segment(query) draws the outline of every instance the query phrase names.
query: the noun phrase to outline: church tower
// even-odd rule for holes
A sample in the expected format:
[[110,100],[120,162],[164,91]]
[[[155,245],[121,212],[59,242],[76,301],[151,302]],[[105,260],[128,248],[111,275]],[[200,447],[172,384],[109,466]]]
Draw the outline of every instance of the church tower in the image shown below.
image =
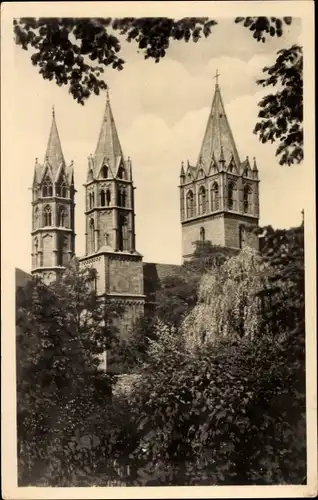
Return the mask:
[[57,128],[54,109],[53,108],[51,129],[43,164],[38,163],[37,158],[35,164],[32,191],[32,273],[40,276],[44,283],[48,284],[56,279],[57,275],[62,272],[74,255],[75,251],[74,199],[75,195],[73,164],[66,166]]
[[121,330],[126,333],[136,319],[143,313],[144,307],[143,274],[142,256],[136,249],[134,195],[135,188],[133,184],[132,163],[130,158],[125,161],[112,111],[108,93],[107,94],[106,105],[94,156],[88,157],[88,168],[85,189],[86,251],[85,256],[81,258],[82,265],[96,268],[97,274],[97,281],[96,285],[98,294],[116,302],[123,306],[125,312],[121,322]]
[[258,250],[258,238],[251,229],[258,226],[259,216],[259,185],[258,170],[255,158],[251,164],[248,157],[241,162],[226,114],[219,85],[216,80],[215,92],[198,160],[195,166],[182,163],[180,177],[180,206],[182,230],[182,251],[184,260],[190,258],[194,251],[196,242],[206,240],[215,245],[238,249],[248,245]]

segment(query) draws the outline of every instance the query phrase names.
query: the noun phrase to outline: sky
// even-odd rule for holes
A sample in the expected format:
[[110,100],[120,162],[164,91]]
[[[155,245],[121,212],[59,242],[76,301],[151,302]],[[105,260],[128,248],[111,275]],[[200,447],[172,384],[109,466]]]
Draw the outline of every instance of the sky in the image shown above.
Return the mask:
[[[196,43],[172,42],[165,58],[158,64],[151,60],[145,60],[134,44],[122,43],[122,57],[127,61],[122,71],[105,68],[104,78],[109,86],[111,104],[124,155],[132,158],[135,189],[136,229],[137,249],[147,262],[181,263],[181,233],[178,186],[181,161],[196,162],[214,93],[216,69],[220,72],[219,83],[227,114],[241,160],[256,157],[260,180],[260,225],[270,224],[276,228],[288,228],[301,223],[301,211],[305,204],[306,169],[304,165],[280,166],[275,155],[277,145],[262,144],[252,132],[257,119],[257,105],[264,92],[256,83],[263,67],[274,62],[277,49],[301,42],[301,23],[297,18],[281,39],[271,39],[264,44],[256,42],[248,30],[230,19],[220,19],[211,36]],[[95,149],[105,104],[105,93],[92,97],[82,106],[75,102],[66,89],[58,87],[54,82],[44,81],[30,61],[30,53],[15,45],[12,37],[12,48],[14,55],[14,68],[10,96],[11,123],[13,132],[9,160],[3,180],[6,188],[10,186],[14,208],[7,217],[4,209],[3,226],[14,229],[10,236],[12,244],[22,250],[14,255],[14,265],[26,271],[30,271],[31,259],[31,188],[35,159],[43,161],[51,123],[53,104],[65,159],[68,164],[74,160],[76,190],[76,255],[81,256],[84,252],[84,187],[87,169],[87,158]]]

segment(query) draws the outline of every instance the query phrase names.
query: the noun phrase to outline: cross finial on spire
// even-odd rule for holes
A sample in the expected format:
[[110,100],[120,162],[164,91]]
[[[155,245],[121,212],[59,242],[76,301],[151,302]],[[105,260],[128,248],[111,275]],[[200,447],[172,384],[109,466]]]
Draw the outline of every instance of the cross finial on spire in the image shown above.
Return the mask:
[[216,69],[216,73],[214,77],[212,77],[216,79],[216,85],[218,85],[218,77],[220,76],[220,72],[219,74],[218,69]]
[[106,99],[108,103],[109,101],[109,86],[106,90]]
[[53,104],[52,109],[52,117],[55,118],[55,108]]

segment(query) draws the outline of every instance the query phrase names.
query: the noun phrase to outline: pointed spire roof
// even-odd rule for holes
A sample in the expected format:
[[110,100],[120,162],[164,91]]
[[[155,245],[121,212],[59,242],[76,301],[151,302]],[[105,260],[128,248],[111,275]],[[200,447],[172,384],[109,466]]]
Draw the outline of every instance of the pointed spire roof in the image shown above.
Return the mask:
[[227,165],[231,159],[232,155],[237,166],[240,166],[240,161],[230,126],[226,114],[220,90],[219,84],[216,83],[215,88],[215,92],[203,140],[200,151],[199,158],[204,165],[209,166],[214,155],[216,159],[223,158]]
[[60,140],[56,123],[54,106],[52,112],[52,122],[48,142],[45,155],[45,160],[48,160],[52,170],[52,174],[55,175],[61,164],[61,163],[65,164],[65,162],[63,154]]
[[103,118],[94,158],[94,174],[97,176],[102,165],[103,161],[107,161],[114,174],[115,174],[115,170],[118,165],[118,161],[121,157],[123,160],[123,154],[118,135],[112,111],[110,103],[108,91],[107,90],[106,104]]

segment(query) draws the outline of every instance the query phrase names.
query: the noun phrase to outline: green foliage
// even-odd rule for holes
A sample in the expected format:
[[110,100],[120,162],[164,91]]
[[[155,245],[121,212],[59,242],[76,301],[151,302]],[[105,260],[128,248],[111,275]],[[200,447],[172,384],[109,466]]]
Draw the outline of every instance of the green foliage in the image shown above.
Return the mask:
[[111,327],[111,318],[115,317],[116,312],[98,299],[92,285],[92,271],[80,270],[78,261],[74,260],[59,282],[47,287],[35,278],[17,291],[17,404],[19,475],[19,484],[32,484],[40,478],[52,484],[63,485],[73,481],[74,474],[78,477],[91,472],[91,462],[100,444],[98,416],[111,396],[111,380],[107,375],[100,371],[98,355],[105,349],[106,340],[115,335]]
[[288,346],[289,340],[278,342],[270,337],[245,338],[241,340],[229,339],[219,339],[213,344],[200,345],[196,350],[186,351],[181,337],[172,329],[159,325],[161,332],[149,350],[149,361],[130,398],[131,418],[136,428],[139,444],[130,455],[135,467],[134,485],[282,484],[293,484],[303,481],[306,472],[305,453],[304,370],[292,357],[292,350]]
[[235,20],[236,23],[242,23],[244,27],[248,28],[253,33],[253,37],[258,41],[262,41],[264,43],[269,36],[274,37],[274,36],[281,37],[283,33],[284,24],[289,25],[293,22],[291,17],[275,18],[277,17],[237,17]]
[[54,80],[59,86],[67,85],[74,99],[81,104],[93,93],[99,95],[101,89],[106,89],[106,83],[101,77],[105,67],[122,70],[126,62],[120,57],[121,45],[119,40],[115,35],[116,31],[129,42],[135,42],[139,50],[143,51],[145,59],[151,58],[158,62],[165,56],[170,40],[198,41],[202,36],[210,36],[212,26],[217,23],[207,18],[185,18],[177,20],[157,17],[157,18],[23,18],[14,20],[14,31],[16,43],[26,50],[30,47],[35,50],[31,57],[32,63],[40,68],[39,71],[44,79]]
[[261,301],[256,295],[266,287],[268,272],[257,252],[247,247],[236,256],[231,257],[220,266],[215,265],[202,277],[199,290],[197,304],[184,321],[183,327],[187,334],[190,343],[215,341],[217,337],[249,336],[252,338],[259,332],[261,320]]
[[265,233],[261,246],[262,259],[271,266],[272,272],[270,277],[271,285],[271,293],[269,294],[267,290],[260,294],[263,305],[263,320],[265,324],[269,326],[272,332],[281,332],[282,328],[291,331],[297,331],[304,335],[305,328],[304,324],[305,320],[305,283],[304,260],[304,227],[301,226],[287,230],[275,230],[270,226],[263,229]]
[[264,143],[278,141],[279,145],[275,154],[280,157],[279,163],[282,165],[291,165],[295,163],[300,163],[303,159],[303,62],[302,47],[294,45],[288,49],[283,49],[277,52],[277,57],[275,63],[271,66],[265,67],[262,72],[266,74],[265,78],[258,80],[258,84],[264,87],[274,86],[279,88],[275,94],[267,94],[259,103],[260,110],[258,115],[261,120],[255,126],[254,133],[258,134],[260,139]]
[[[198,342],[189,346],[188,337],[194,322],[189,321],[183,332],[159,322],[156,326],[156,338],[150,342],[147,362],[140,371],[141,375],[129,398],[130,420],[136,430],[134,435],[137,443],[130,456],[133,472],[130,481],[132,485],[300,484],[306,481],[306,431],[304,310],[303,281],[304,271],[303,248],[303,227],[277,231],[265,227],[261,257],[247,249],[204,277],[212,286],[202,289],[202,298],[212,310],[220,308],[214,301],[218,299],[216,289],[219,284],[222,299],[227,305],[229,316],[238,300],[237,317],[233,314],[232,330],[243,328],[238,335],[216,335],[213,342]],[[247,305],[250,309],[250,316],[242,314]],[[197,312],[197,305],[190,314],[193,319]],[[243,326],[236,322],[238,318],[245,320]],[[255,326],[254,335],[247,334]],[[253,298],[259,307],[254,309]],[[205,319],[210,322],[211,312]]]

